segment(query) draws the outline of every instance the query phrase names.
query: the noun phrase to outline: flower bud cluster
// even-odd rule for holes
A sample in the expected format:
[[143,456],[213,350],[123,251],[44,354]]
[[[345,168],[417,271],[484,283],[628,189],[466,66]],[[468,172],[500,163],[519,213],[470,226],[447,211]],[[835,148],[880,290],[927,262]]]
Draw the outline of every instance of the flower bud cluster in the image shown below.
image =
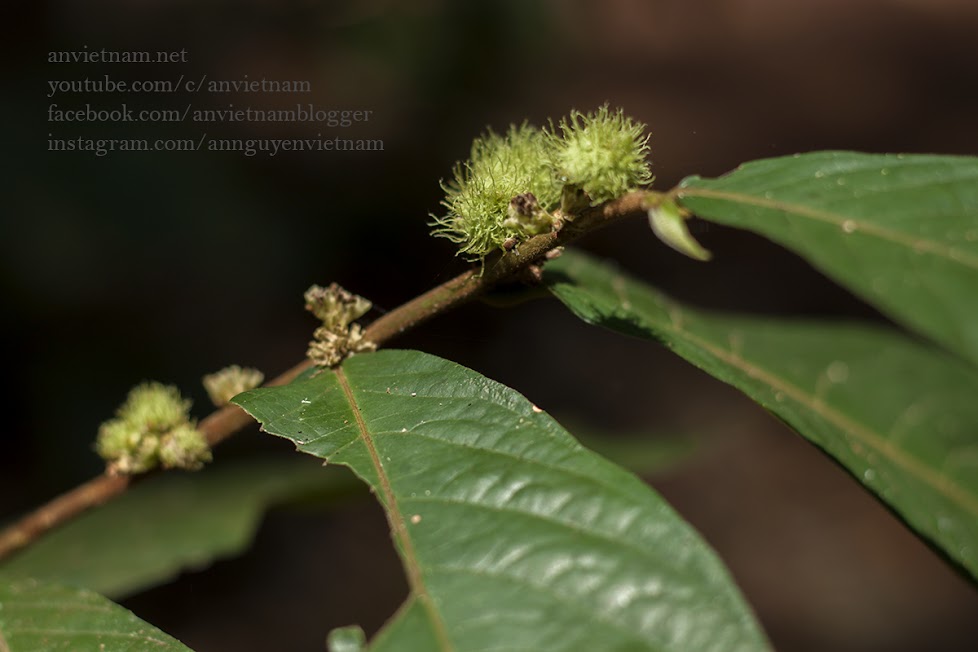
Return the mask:
[[305,294],[306,308],[322,321],[322,325],[314,331],[314,339],[310,342],[307,355],[317,366],[330,367],[337,365],[353,353],[376,350],[376,344],[365,339],[361,325],[352,322],[367,313],[373,305],[368,300],[345,290],[334,282],[327,289],[317,285],[311,286]]
[[128,474],[142,473],[157,467],[197,470],[211,459],[210,449],[204,437],[196,428],[196,423],[189,418],[190,401],[182,398],[175,387],[152,382],[142,384],[131,390],[125,403],[117,410],[116,417],[101,425],[96,442],[96,451],[108,463],[110,472]]

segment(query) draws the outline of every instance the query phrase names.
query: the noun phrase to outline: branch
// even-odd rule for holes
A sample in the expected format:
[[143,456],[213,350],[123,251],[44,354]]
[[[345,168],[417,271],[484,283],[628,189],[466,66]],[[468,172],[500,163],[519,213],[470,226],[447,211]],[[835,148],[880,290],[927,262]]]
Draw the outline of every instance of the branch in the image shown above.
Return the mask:
[[[663,195],[650,191],[635,191],[619,198],[585,210],[560,230],[531,238],[512,251],[492,256],[486,259],[483,271],[469,270],[413,299],[377,319],[365,329],[364,337],[379,346],[403,332],[419,325],[431,318],[468,302],[504,280],[516,278],[531,266],[544,260],[547,253],[603,226],[638,213],[645,213],[649,206],[661,202]],[[0,532],[0,560],[4,559],[51,530],[88,510],[124,493],[133,483],[153,473],[136,476],[103,473],[43,505]],[[198,427],[210,445],[214,446],[251,423],[253,419],[237,406],[230,405],[215,411],[201,421]],[[308,360],[304,360],[265,385],[270,386],[286,384],[312,366]]]

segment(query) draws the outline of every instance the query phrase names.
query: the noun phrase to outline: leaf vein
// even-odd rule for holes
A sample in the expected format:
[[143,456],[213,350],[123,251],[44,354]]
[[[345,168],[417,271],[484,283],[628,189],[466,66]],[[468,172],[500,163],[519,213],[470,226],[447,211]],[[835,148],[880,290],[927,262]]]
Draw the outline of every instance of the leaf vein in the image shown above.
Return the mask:
[[736,192],[715,190],[702,188],[685,188],[677,192],[678,198],[698,197],[715,199],[773,210],[841,227],[845,223],[851,223],[859,234],[869,235],[910,248],[916,252],[925,252],[944,259],[973,269],[978,270],[978,257],[960,249],[921,237],[915,237],[859,219],[782,200],[769,199]]
[[687,331],[676,329],[671,329],[679,337],[694,345],[702,348],[726,363],[738,368],[751,377],[767,384],[776,390],[782,392],[813,412],[835,425],[843,431],[848,432],[865,444],[893,462],[972,514],[978,517],[978,499],[937,471],[919,460],[894,447],[892,442],[869,427],[825,404],[816,397],[770,371],[732,355],[722,348]]
[[412,590],[421,602],[432,624],[441,650],[451,652],[453,648],[448,637],[445,623],[435,608],[425,585],[416,551],[404,518],[401,512],[389,478],[384,468],[374,442],[342,367],[333,369],[340,386],[355,418],[359,431],[377,475],[384,501],[384,507],[394,535],[401,543],[409,583]]

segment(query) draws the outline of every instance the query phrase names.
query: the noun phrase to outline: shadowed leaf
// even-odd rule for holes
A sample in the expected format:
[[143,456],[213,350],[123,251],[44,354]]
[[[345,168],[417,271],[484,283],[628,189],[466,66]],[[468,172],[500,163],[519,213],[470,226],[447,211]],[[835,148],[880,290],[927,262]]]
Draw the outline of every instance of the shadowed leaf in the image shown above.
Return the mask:
[[243,551],[252,539],[263,514],[271,504],[312,492],[341,491],[353,482],[342,474],[324,473],[320,465],[299,460],[268,460],[215,466],[205,472],[188,474],[170,473],[140,483],[114,501],[84,515],[44,537],[0,565],[0,577],[30,577],[81,586],[118,598],[169,579],[185,569],[198,569],[218,558],[228,557]]
[[978,371],[942,351],[923,346],[892,330],[859,324],[752,319],[698,311],[671,300],[609,266],[574,252],[569,252],[547,266],[547,281],[553,294],[585,321],[642,338],[660,340],[678,354],[717,378],[735,386],[831,455],[918,531],[978,578],[978,383]]
[[7,581],[0,579],[0,649],[4,652],[78,652],[82,651],[131,652],[191,652],[188,648],[173,638],[142,621],[129,611],[90,591],[66,588],[57,585],[28,580]]

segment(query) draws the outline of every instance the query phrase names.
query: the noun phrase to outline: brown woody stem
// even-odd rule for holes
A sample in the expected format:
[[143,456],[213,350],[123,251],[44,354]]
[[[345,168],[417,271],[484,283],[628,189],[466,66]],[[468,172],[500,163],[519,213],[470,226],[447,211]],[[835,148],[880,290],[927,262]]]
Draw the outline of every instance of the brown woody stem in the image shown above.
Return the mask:
[[[560,230],[531,238],[516,249],[487,258],[483,270],[469,270],[411,300],[377,319],[365,329],[364,337],[379,346],[403,332],[471,300],[502,281],[517,278],[532,265],[543,261],[547,253],[605,225],[646,210],[662,200],[663,194],[650,191],[635,191],[619,198],[584,210]],[[52,529],[90,509],[124,493],[132,483],[144,477],[104,473],[74,488],[43,505],[0,532],[0,560],[6,558]],[[238,407],[231,405],[216,410],[200,422],[198,426],[210,445],[214,446],[251,423],[252,419]],[[265,385],[269,386],[286,384],[311,367],[311,362],[304,360]]]

